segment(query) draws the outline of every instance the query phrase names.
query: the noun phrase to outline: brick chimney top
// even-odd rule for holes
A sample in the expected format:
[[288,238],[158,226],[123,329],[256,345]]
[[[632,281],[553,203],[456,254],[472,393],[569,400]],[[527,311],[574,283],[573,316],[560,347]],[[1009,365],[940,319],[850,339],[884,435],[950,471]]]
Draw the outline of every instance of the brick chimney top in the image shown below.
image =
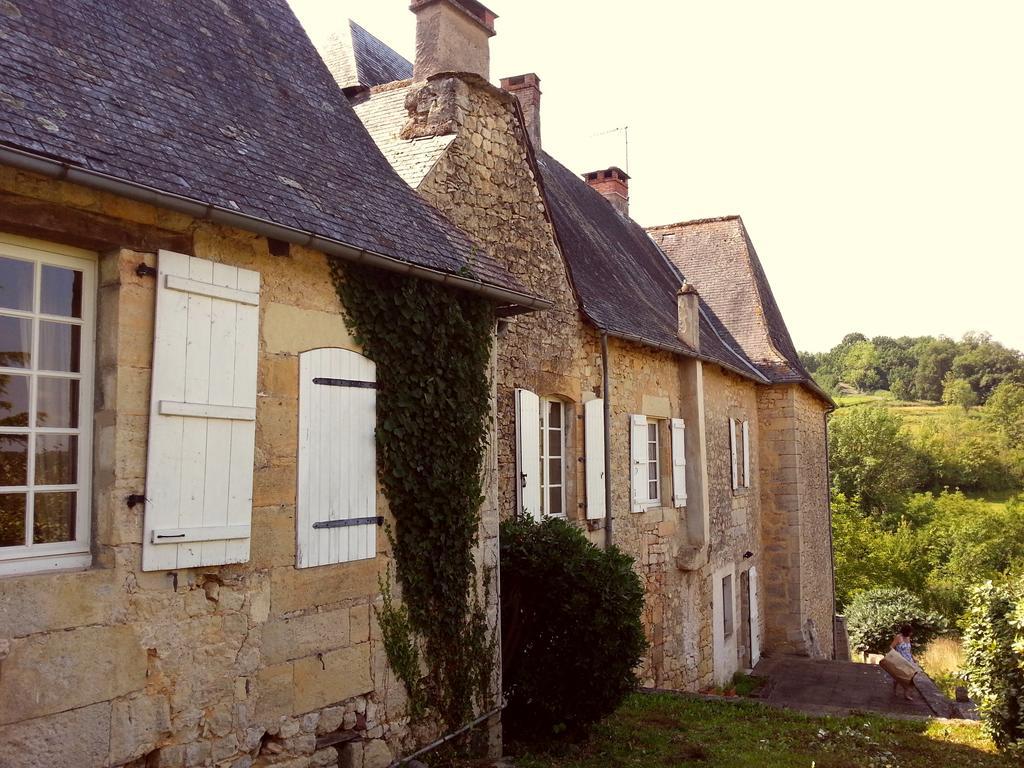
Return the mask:
[[621,215],[628,217],[628,204],[629,200],[628,183],[630,176],[618,167],[612,167],[607,169],[583,174],[583,177],[589,185],[605,197]]
[[540,98],[542,93],[540,89],[540,78],[534,73],[527,74],[501,79],[501,87],[516,96],[522,108],[526,129],[535,149],[541,149],[540,112]]
[[475,0],[412,0],[410,10],[417,16],[416,49],[413,80],[421,82],[434,75],[445,72],[461,72],[477,74],[489,80],[489,38],[496,34],[494,24],[497,15]]

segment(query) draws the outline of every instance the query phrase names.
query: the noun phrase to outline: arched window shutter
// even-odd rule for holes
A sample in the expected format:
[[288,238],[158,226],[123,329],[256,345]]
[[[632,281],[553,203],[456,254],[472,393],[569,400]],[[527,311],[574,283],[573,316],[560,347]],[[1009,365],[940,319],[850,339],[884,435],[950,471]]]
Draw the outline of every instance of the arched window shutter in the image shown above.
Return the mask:
[[320,348],[300,354],[299,422],[297,516],[297,566],[301,568],[375,558],[377,530],[381,521],[376,512],[377,478],[375,452],[376,396],[375,363],[350,349]]

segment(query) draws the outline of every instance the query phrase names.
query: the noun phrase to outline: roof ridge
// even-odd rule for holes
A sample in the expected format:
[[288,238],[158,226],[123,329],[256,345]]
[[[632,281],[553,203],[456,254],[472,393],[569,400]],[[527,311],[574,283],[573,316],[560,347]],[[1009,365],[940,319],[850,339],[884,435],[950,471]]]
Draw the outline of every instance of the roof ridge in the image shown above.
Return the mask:
[[397,90],[410,86],[412,84],[412,80],[410,77],[409,79],[394,81],[387,83],[376,85],[369,88],[370,94],[375,94]]
[[667,224],[650,226],[645,228],[648,232],[658,230],[664,230],[709,223],[714,223],[737,220],[742,222],[742,218],[740,214],[731,214],[715,217],[709,217],[683,221]]

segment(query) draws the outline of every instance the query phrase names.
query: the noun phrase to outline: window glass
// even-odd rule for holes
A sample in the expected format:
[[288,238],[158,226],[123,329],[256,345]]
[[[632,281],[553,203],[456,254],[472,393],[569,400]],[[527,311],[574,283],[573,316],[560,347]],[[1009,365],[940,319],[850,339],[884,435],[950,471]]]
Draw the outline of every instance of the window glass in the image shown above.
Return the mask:
[[33,323],[31,319],[13,317],[0,314],[0,367],[17,368],[27,368],[31,366],[31,350]]
[[36,419],[36,426],[56,428],[78,427],[79,390],[80,384],[78,379],[41,377],[37,377]]
[[29,376],[6,374],[0,374],[0,427],[15,427],[28,426],[29,392]]
[[26,500],[26,493],[13,493],[11,494],[0,494],[0,547],[25,545]]
[[5,434],[0,436],[0,486],[23,486],[27,484],[27,477],[28,435],[19,435]]
[[660,502],[660,494],[659,427],[658,423],[653,421],[648,424],[648,472],[647,476],[648,486],[648,500],[652,502]]
[[81,338],[81,326],[58,322],[39,321],[39,361],[38,368],[42,370],[62,372],[80,372]]
[[49,543],[71,541],[75,539],[76,496],[74,492],[40,492],[35,494],[34,501],[33,543]]
[[35,463],[35,484],[40,485],[69,485],[77,482],[77,436],[71,435],[37,434],[36,438]]
[[0,307],[8,309],[27,311],[32,311],[33,307],[34,277],[35,267],[34,262],[0,256]]
[[50,265],[43,265],[42,270],[41,293],[41,313],[46,314],[76,318],[81,318],[82,306],[83,275],[81,271]]

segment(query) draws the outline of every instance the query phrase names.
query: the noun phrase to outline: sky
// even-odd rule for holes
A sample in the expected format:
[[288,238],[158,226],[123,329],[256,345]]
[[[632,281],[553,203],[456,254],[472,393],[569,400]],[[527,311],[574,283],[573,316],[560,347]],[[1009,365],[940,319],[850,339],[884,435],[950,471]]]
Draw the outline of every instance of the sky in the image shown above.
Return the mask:
[[[1024,208],[1024,44],[1024,3],[1019,0],[910,0],[845,3],[816,0],[633,0],[613,3],[578,0],[491,0],[487,5],[499,15],[491,45],[491,80],[534,71],[541,79],[543,148],[578,173],[628,163],[632,217],[645,226],[731,214],[741,214],[799,349],[828,350],[846,334],[962,336],[967,331],[987,331],[1006,345],[1024,350],[1024,242],[1017,231]],[[407,0],[289,0],[316,44],[352,18],[407,58],[413,58],[415,21]]]

